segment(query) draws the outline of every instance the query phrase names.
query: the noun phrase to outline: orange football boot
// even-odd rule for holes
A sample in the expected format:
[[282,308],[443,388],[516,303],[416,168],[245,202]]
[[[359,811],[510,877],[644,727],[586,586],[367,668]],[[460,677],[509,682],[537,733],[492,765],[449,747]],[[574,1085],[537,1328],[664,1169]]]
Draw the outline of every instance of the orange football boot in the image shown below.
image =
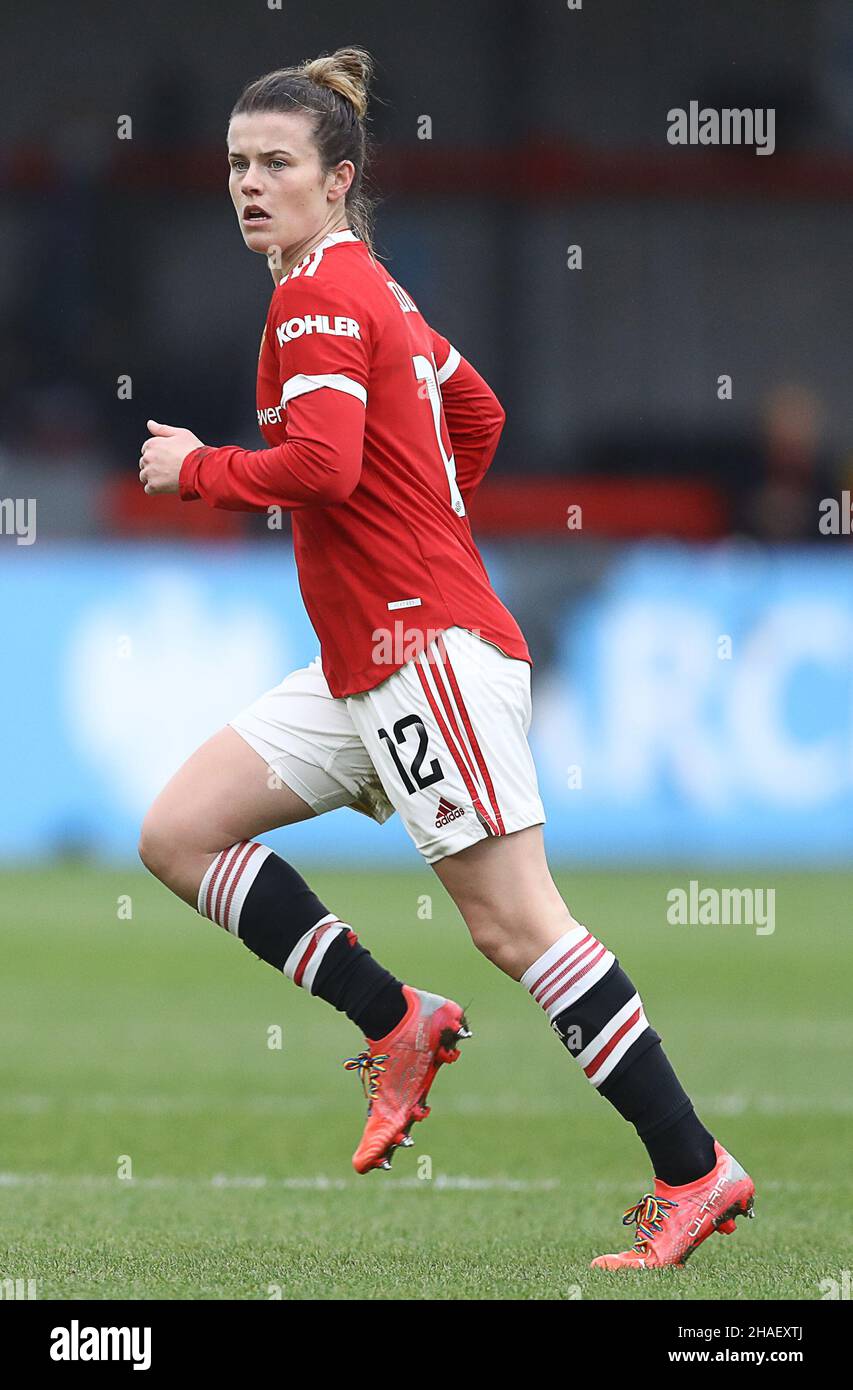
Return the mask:
[[403,985],[403,991],[408,1006],[405,1015],[389,1034],[377,1041],[366,1039],[367,1047],[362,1053],[343,1062],[346,1069],[359,1071],[368,1101],[367,1120],[361,1141],[352,1159],[356,1172],[365,1173],[374,1168],[389,1169],[393,1153],[397,1147],[409,1147],[414,1143],[409,1134],[412,1124],[426,1118],[430,1110],[425,1102],[439,1067],[459,1058],[458,1042],[471,1036],[462,1008],[453,1001]]
[[747,1173],[719,1143],[715,1142],[716,1164],[707,1175],[686,1185],[670,1186],[656,1178],[653,1193],[644,1195],[639,1202],[625,1212],[623,1225],[636,1224],[637,1234],[631,1249],[617,1254],[604,1254],[593,1260],[590,1267],[602,1269],[642,1269],[683,1266],[696,1248],[715,1231],[727,1234],[734,1233],[737,1216],[753,1217],[754,1183]]

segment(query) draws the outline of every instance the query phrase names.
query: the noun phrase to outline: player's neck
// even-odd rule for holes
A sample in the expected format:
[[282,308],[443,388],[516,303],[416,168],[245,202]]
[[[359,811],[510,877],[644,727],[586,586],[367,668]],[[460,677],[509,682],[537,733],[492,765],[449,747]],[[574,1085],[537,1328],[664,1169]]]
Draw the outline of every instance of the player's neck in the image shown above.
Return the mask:
[[277,286],[282,278],[286,275],[330,235],[336,232],[349,229],[348,219],[344,217],[324,227],[318,232],[293,247],[288,248],[279,265],[274,259],[269,262],[270,271],[274,284]]

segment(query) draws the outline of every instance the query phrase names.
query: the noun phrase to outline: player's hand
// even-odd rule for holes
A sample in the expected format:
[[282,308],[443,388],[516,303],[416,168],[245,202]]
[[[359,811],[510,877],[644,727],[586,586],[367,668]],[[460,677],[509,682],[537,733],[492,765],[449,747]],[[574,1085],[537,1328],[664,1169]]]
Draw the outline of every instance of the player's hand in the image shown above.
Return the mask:
[[146,494],[174,493],[178,491],[180,470],[185,457],[203,443],[189,430],[164,424],[149,419],[147,426],[152,436],[143,444],[139,462],[139,475]]

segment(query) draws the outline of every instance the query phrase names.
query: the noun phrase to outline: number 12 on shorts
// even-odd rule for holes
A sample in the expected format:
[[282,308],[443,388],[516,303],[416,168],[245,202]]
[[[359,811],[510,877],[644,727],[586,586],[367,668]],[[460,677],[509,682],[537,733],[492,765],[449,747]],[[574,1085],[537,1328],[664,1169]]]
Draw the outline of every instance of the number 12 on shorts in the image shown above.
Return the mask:
[[[378,729],[378,736],[386,742],[390,753],[406,791],[411,794],[429,787],[442,780],[444,774],[437,758],[432,759],[427,770],[422,772],[423,764],[428,750],[428,736],[423,722],[418,714],[410,714],[397,720],[393,726],[393,739],[385,728]],[[407,733],[410,728],[417,729],[418,745],[411,762],[411,767],[407,770],[398,751],[398,746],[405,746]]]

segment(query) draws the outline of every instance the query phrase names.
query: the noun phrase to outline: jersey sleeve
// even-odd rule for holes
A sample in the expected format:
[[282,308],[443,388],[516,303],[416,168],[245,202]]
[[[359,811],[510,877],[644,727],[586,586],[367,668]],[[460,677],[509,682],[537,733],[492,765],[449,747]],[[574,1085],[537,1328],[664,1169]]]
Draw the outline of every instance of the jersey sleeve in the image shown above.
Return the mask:
[[309,392],[326,389],[349,395],[366,405],[370,358],[370,327],[365,310],[341,287],[332,282],[317,281],[306,276],[280,286],[274,293],[267,322],[267,334],[278,361],[282,391],[281,404],[289,407],[290,401]]
[[370,349],[365,314],[356,314],[340,289],[306,277],[280,286],[273,295],[266,327],[267,340],[276,358],[281,391],[280,404],[285,407],[285,442],[273,448],[253,451],[231,446],[195,449],[182,463],[179,490],[184,501],[200,497],[214,507],[236,510],[264,510],[272,504],[291,509],[344,502],[358,484],[361,472]]
[[455,459],[457,484],[466,506],[484,476],[493,459],[506,417],[500,402],[485,381],[444,337],[431,329],[434,355],[445,417]]

